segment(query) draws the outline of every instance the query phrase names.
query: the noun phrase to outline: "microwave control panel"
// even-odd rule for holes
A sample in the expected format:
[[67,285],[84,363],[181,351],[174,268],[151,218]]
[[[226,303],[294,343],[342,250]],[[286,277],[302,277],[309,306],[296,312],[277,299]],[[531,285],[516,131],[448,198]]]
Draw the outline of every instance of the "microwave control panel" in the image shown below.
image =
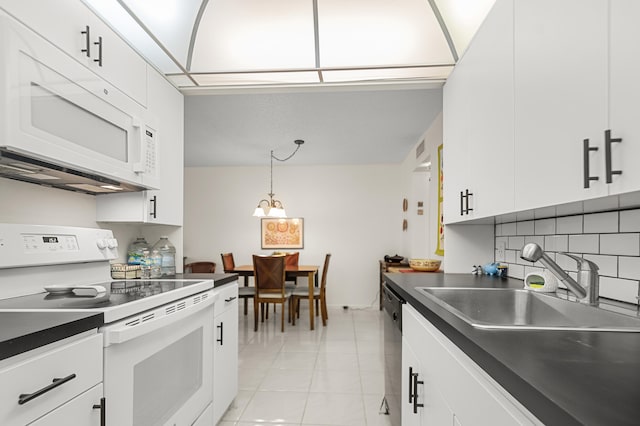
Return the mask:
[[156,175],[157,165],[157,149],[155,135],[155,131],[149,128],[146,128],[144,138],[143,138],[145,157],[143,161],[145,165],[145,173],[154,176]]

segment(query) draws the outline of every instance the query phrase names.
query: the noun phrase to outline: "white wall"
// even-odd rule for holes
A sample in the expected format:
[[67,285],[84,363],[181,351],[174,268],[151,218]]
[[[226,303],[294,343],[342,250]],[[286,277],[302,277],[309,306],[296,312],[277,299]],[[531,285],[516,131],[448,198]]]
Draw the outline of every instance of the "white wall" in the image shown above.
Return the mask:
[[178,266],[181,271],[182,263],[180,259],[182,242],[182,231],[180,227],[154,226],[135,224],[96,223],[96,204],[94,196],[57,189],[6,179],[0,177],[0,223],[14,223],[89,227],[111,229],[119,243],[119,257],[115,262],[126,262],[126,251],[128,244],[134,240],[136,236],[145,236],[150,244],[154,244],[161,235],[168,235],[170,240],[178,247],[177,260]]
[[[403,187],[409,202],[409,210],[403,215],[408,221],[408,229],[403,236],[403,250],[401,254],[409,258],[420,258],[443,259],[441,270],[445,268],[445,263],[443,257],[436,255],[437,243],[437,219],[438,209],[437,205],[438,187],[437,176],[438,146],[442,144],[442,114],[439,114],[407,156],[401,166]],[[432,164],[430,172],[416,172],[421,165],[429,160]],[[422,140],[426,141],[424,151],[420,156],[416,157],[416,149]],[[424,215],[417,215],[417,201],[423,201]]]
[[[304,217],[304,249],[300,250],[300,263],[321,265],[327,252],[332,254],[327,286],[328,305],[358,307],[378,305],[378,262],[384,255],[402,252],[402,200],[404,193],[401,183],[400,165],[300,166],[290,165],[276,166],[273,171],[275,197],[284,203],[288,217]],[[185,201],[184,252],[189,260],[213,260],[221,267],[221,252],[233,252],[236,264],[250,264],[252,254],[268,254],[273,250],[260,250],[260,219],[251,216],[260,198],[265,198],[269,188],[269,167],[253,167],[185,168]]]

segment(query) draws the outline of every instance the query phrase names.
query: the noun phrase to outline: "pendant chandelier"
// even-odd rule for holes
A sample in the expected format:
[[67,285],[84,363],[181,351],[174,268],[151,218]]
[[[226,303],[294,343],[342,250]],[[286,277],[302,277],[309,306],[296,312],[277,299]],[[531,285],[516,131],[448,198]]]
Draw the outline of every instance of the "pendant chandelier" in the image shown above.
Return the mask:
[[253,214],[254,217],[286,218],[286,213],[283,205],[281,201],[273,198],[275,194],[273,191],[273,160],[284,162],[288,160],[294,156],[300,148],[300,146],[305,142],[302,140],[295,140],[296,148],[290,155],[285,158],[281,159],[275,156],[272,149],[270,152],[270,192],[268,193],[269,199],[264,199],[260,200]]

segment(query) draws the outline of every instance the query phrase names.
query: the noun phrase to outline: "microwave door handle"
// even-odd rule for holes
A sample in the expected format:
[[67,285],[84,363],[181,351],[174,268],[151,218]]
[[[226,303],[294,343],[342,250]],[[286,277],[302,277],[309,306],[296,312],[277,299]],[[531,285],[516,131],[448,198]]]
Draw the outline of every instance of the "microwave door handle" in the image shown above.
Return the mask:
[[134,119],[132,123],[133,127],[138,130],[138,136],[139,158],[138,162],[133,163],[133,171],[139,174],[144,173],[146,170],[147,147],[145,142],[143,125],[142,127],[140,120]]

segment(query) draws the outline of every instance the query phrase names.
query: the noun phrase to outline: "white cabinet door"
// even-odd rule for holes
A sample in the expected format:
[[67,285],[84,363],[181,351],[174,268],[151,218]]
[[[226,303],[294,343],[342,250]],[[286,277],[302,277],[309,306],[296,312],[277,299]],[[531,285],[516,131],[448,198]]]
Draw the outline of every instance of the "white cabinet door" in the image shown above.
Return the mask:
[[402,371],[401,384],[402,388],[401,409],[402,426],[417,426],[425,424],[423,417],[424,409],[418,405],[424,402],[423,384],[418,383],[414,380],[422,381],[420,362],[412,347],[416,342],[410,337],[403,336],[402,345]]
[[[607,115],[607,30],[608,0],[539,0],[533,1],[515,0],[515,141],[515,211],[582,200],[607,195],[607,187],[604,181],[604,153],[601,143]],[[583,151],[585,138],[591,146],[599,146],[598,151],[587,152],[589,176],[598,177],[597,181],[589,181],[589,188],[584,188],[585,173]]]
[[[622,139],[620,143],[611,142],[611,171],[622,170],[622,175],[612,175],[609,191],[612,195],[632,191],[640,190],[640,168],[638,164],[640,157],[640,128],[638,124],[640,115],[640,78],[640,62],[638,54],[638,41],[640,37],[640,27],[637,23],[640,19],[640,3],[636,0],[616,0],[611,2],[610,17],[610,79],[609,124],[607,128],[611,130],[611,139]],[[605,149],[604,134],[600,134],[601,149]]]
[[238,282],[223,286],[215,306],[214,354],[213,401],[214,424],[220,420],[237,394],[238,388]]
[[513,54],[513,0],[499,0],[494,6],[474,37],[473,43],[459,63],[444,88],[444,147],[445,221],[449,223],[491,216],[511,211],[514,205],[513,197],[514,177],[513,155],[514,149],[514,96],[513,83],[514,77]]
[[147,112],[153,120],[157,122],[156,137],[157,137],[160,189],[156,191],[145,191],[140,193],[106,194],[96,196],[97,222],[124,222],[157,224],[182,226],[183,218],[183,188],[184,104],[184,96],[153,69],[148,68],[148,91],[149,95]]
[[146,70],[146,61],[79,0],[40,1],[36,0],[0,0],[0,7],[27,26],[126,94],[140,104],[146,106],[147,101]]
[[[420,402],[424,404],[423,424],[436,425],[453,425],[455,420],[456,424],[485,426],[542,425],[535,417],[510,395],[454,344],[410,305],[403,305],[403,362],[405,358],[405,347],[410,347],[406,357],[415,357],[420,366],[420,380],[424,382],[420,396]],[[403,410],[403,426],[405,420]]]

